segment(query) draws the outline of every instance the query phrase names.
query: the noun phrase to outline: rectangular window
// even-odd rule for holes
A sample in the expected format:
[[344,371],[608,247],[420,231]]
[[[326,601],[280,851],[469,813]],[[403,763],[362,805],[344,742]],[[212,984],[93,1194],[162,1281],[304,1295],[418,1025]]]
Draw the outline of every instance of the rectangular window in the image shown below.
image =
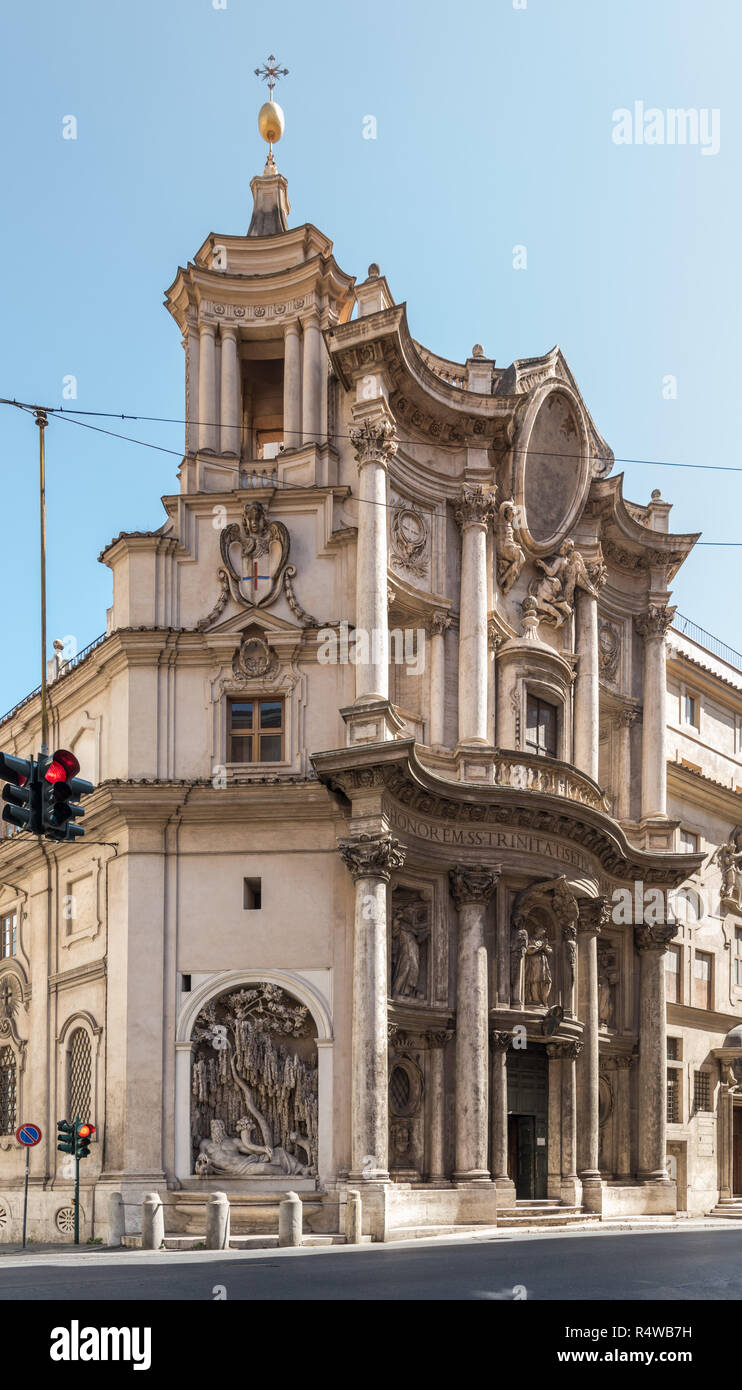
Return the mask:
[[667,1123],[680,1123],[680,1108],[679,1104],[680,1094],[680,1079],[681,1073],[679,1068],[670,1068],[667,1072]]
[[694,992],[693,1003],[695,1007],[706,1009],[712,1009],[712,956],[708,953],[696,951],[694,966]]
[[670,946],[665,956],[666,997],[668,1002],[677,1003],[681,1002],[680,987],[681,973],[681,948],[677,946]]
[[699,846],[699,836],[682,828],[679,832],[679,843],[681,852],[690,853],[698,852]]
[[677,1037],[667,1036],[667,1059],[670,1061],[680,1061],[680,1039]]
[[17,952],[17,913],[14,912],[0,917],[0,958],[15,956]]
[[694,1112],[703,1111],[708,1112],[712,1110],[711,1099],[711,1077],[709,1071],[696,1070],[694,1073]]
[[686,693],[684,697],[684,722],[689,725],[697,729],[698,727],[698,702],[696,697]]
[[735,930],[735,936],[734,947],[735,951],[734,962],[734,982],[738,987],[742,987],[742,928],[738,927]]
[[555,706],[527,692],[526,748],[530,751],[542,756],[547,755],[557,757],[557,728],[558,712]]
[[260,910],[262,906],[262,880],[259,878],[245,878],[243,889],[243,908],[246,910]]
[[274,699],[256,699],[245,701],[234,699],[229,702],[229,762],[236,763],[278,762],[284,760],[284,701]]

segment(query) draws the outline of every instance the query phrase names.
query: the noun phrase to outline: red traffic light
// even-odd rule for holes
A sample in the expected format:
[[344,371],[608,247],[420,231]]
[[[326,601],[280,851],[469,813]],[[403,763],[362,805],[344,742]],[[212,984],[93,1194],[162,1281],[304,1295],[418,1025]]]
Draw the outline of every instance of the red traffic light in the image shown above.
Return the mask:
[[94,1125],[85,1123],[79,1126],[77,1133],[79,1137],[84,1138],[91,1137],[95,1132],[96,1127]]
[[60,749],[53,754],[52,760],[48,766],[44,775],[46,781],[50,783],[64,782],[75,777],[80,770],[80,765],[75,755],[68,750]]

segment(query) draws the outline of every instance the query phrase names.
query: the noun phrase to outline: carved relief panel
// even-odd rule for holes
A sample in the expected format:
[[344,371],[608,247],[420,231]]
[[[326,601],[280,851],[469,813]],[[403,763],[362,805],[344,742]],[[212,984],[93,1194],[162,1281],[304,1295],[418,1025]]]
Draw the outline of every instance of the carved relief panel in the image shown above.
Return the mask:
[[392,893],[391,928],[391,967],[390,994],[393,999],[406,1002],[428,1000],[430,996],[429,967],[431,928],[431,902],[423,897],[418,890],[399,886]]

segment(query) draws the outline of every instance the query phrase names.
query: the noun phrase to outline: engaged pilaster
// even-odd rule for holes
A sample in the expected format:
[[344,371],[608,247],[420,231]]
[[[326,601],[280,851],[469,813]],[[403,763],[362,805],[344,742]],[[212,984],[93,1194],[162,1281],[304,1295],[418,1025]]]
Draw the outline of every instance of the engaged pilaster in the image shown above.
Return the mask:
[[388,635],[386,510],[387,468],[397,450],[394,423],[385,407],[380,406],[376,413],[350,428],[350,436],[355,450],[359,474],[359,492],[356,591],[356,621],[361,647],[356,664],[356,703],[388,699]]
[[488,1022],[487,955],[484,939],[484,932],[487,908],[498,881],[501,870],[458,866],[449,871],[451,891],[458,913],[456,1007],[456,1153],[454,1181],[465,1183],[489,1181],[490,1175],[487,1165],[488,1129],[487,1085],[488,1079]]
[[576,593],[575,638],[578,661],[574,694],[574,764],[594,780],[598,780],[599,722],[598,602],[596,594],[580,587]]
[[666,1082],[667,1066],[665,964],[664,955],[677,930],[677,924],[642,925],[634,928],[635,943],[640,959],[639,1006],[638,1118],[638,1179],[644,1182],[664,1182],[668,1181],[666,1167]]
[[302,445],[301,422],[302,380],[301,362],[302,350],[299,324],[297,320],[291,320],[286,323],[284,331],[284,365],[283,404],[284,446],[286,450],[297,450]]
[[443,610],[434,612],[429,624],[430,648],[430,726],[428,740],[431,747],[443,746],[444,738],[445,651],[445,634],[452,622],[451,616]]
[[202,323],[200,328],[199,351],[198,447],[201,452],[216,452],[217,442],[216,366],[216,344],[215,339],[216,325],[211,323]]
[[223,323],[220,328],[221,340],[221,377],[220,448],[221,454],[230,454],[239,456],[241,437],[241,397],[240,374],[236,326]]
[[512,1042],[512,1036],[509,1032],[493,1031],[491,1035],[492,1049],[492,1104],[491,1127],[491,1163],[492,1177],[497,1187],[505,1193],[511,1193],[513,1203],[515,1199],[514,1183],[508,1175],[508,1115],[507,1092],[507,1054]]
[[578,1138],[577,1163],[578,1172],[583,1184],[583,1200],[589,1205],[595,1189],[601,1186],[599,1163],[599,1019],[597,937],[610,918],[607,898],[581,899],[578,926],[579,942],[580,998],[580,1013],[583,1023],[583,1049],[576,1067],[581,1099],[581,1111]]
[[459,704],[458,743],[490,744],[487,721],[488,669],[488,619],[487,536],[495,511],[496,488],[481,484],[464,484],[455,516],[462,533],[458,698]]
[[340,853],[355,882],[355,900],[352,1001],[351,1096],[352,1118],[350,1180],[355,1181],[388,1181],[388,1114],[387,1005],[388,983],[387,946],[387,887],[392,873],[403,867],[405,855],[397,840],[390,835],[372,836],[362,835],[357,838],[339,841]]
[[302,399],[303,434],[303,444],[319,442],[322,384],[323,344],[318,313],[313,312],[303,320],[304,337],[303,342]]

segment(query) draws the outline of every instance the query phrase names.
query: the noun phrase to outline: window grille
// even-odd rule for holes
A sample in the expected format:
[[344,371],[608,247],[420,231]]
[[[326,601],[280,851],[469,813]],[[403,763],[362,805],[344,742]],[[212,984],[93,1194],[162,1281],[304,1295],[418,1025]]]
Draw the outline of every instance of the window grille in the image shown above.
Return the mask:
[[706,1071],[696,1070],[694,1074],[694,1111],[711,1111],[711,1080],[710,1073]]
[[9,1134],[14,1133],[17,1126],[17,1076],[15,1055],[10,1047],[6,1046],[0,1049],[0,1133]]
[[89,1033],[84,1028],[76,1028],[72,1034],[68,1054],[68,1119],[73,1120],[77,1115],[82,1120],[88,1122],[91,1118],[91,1048]]

